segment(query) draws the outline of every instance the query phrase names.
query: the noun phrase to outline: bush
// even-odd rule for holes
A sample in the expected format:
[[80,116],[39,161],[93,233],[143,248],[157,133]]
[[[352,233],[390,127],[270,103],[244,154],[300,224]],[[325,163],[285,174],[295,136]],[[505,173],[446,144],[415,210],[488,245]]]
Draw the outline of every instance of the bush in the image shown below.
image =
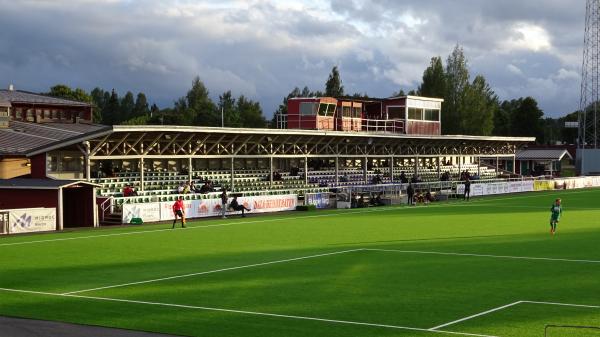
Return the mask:
[[296,207],[296,211],[314,211],[316,210],[316,206],[314,205],[299,205]]

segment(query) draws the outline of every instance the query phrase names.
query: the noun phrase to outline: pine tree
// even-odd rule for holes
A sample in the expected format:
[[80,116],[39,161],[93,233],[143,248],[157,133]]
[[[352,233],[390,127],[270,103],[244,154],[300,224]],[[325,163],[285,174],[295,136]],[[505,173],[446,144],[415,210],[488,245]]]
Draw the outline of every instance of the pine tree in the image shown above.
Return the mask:
[[237,99],[236,109],[239,111],[241,122],[242,127],[253,128],[261,128],[265,127],[266,123],[265,119],[263,115],[262,110],[259,103],[248,99],[242,95]]
[[332,69],[325,86],[325,96],[332,97],[340,97],[344,96],[344,89],[337,66],[334,66]]
[[118,118],[119,123],[123,121],[129,120],[129,119],[134,117],[133,112],[135,105],[133,93],[131,91],[127,91],[127,92],[120,102],[120,112]]
[[232,96],[231,90],[229,90],[219,96],[218,110],[223,113],[224,126],[229,127],[241,127],[241,122],[240,113],[235,104],[236,100]]
[[466,59],[462,48],[458,44],[448,58],[446,68],[446,88],[445,101],[442,107],[442,132],[445,134],[455,134],[462,133],[460,122],[462,118],[462,112],[464,108],[464,97],[466,89],[469,84],[469,73]]
[[144,93],[140,92],[137,96],[133,110],[133,115],[134,119],[135,117],[148,116],[150,112],[149,107],[146,96]]
[[446,75],[443,66],[442,60],[440,56],[431,58],[429,67],[424,71],[422,79],[422,83],[418,90],[418,94],[425,97],[444,98],[446,93]]

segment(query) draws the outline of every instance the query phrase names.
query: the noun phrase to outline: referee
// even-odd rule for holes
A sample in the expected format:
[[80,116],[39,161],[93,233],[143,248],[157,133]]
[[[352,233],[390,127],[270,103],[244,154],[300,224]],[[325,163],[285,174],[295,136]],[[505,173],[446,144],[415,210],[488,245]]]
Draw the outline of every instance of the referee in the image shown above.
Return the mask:
[[186,223],[185,216],[185,207],[183,201],[183,197],[179,196],[177,200],[175,202],[172,207],[174,215],[174,219],[172,228],[174,229],[178,217],[182,218],[181,219],[182,228],[186,228],[185,223]]

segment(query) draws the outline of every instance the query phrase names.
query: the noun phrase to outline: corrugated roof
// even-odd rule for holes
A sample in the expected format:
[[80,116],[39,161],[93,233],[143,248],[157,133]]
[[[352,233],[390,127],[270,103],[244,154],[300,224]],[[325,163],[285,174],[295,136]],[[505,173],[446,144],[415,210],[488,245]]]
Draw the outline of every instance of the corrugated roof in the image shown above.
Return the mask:
[[13,90],[0,89],[0,101],[4,101],[12,103],[42,104],[51,105],[58,105],[65,106],[63,105],[73,106],[90,107],[91,105],[87,103],[64,99],[52,97],[48,96],[25,91]]
[[15,179],[0,179],[0,189],[9,189],[13,188],[20,189],[56,189],[72,185],[80,184],[94,186],[99,187],[100,185],[95,184],[83,181],[71,180],[38,179],[31,179],[17,178]]
[[111,127],[103,125],[78,123],[74,124],[56,123],[44,123],[44,124],[15,121],[11,121],[8,128],[4,129],[0,129],[0,155],[25,155],[29,152],[39,148],[48,146],[55,143],[64,142],[74,139],[80,138],[88,134],[94,134],[98,132],[111,130]]
[[516,152],[516,160],[547,160],[545,161],[554,160],[558,161],[562,160],[565,155],[570,159],[574,159],[572,157],[566,149],[528,149],[524,150]]

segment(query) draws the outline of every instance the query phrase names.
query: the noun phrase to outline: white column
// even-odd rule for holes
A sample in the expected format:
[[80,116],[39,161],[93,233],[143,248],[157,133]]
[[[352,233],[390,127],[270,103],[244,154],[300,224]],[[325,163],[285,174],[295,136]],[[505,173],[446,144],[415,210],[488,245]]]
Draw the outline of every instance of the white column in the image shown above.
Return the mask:
[[96,192],[95,187],[92,187],[92,191],[93,207],[93,227],[99,227],[98,214],[98,206],[96,202]]
[[339,183],[339,158],[337,155],[335,158],[335,185],[337,186]]
[[88,153],[87,152],[84,156],[85,160],[85,178],[88,182],[91,181],[91,169],[90,165],[91,163],[90,158]]
[[58,206],[56,211],[57,213],[57,229],[59,230],[63,230],[63,189],[59,187],[58,192]]
[[414,171],[414,175],[418,177],[419,167],[419,156],[416,156],[415,158]]
[[437,159],[437,173],[438,181],[441,175],[441,157],[438,156]]
[[273,166],[273,157],[268,158],[270,159],[270,173],[269,178],[271,188],[273,184],[273,171],[274,173]]
[[304,175],[305,185],[309,184],[308,183],[308,157],[305,157],[304,160]]
[[390,177],[392,184],[394,181],[394,158],[393,156],[389,158],[389,167]]
[[368,168],[367,161],[368,161],[367,157],[364,157],[363,160],[363,181],[366,185],[368,182]]
[[513,174],[516,174],[516,155],[513,155],[512,166],[512,170]]
[[190,183],[192,182],[193,178],[193,169],[192,164],[193,166],[193,161],[192,157],[189,157],[188,160],[188,179]]
[[550,176],[553,176],[553,162],[551,159],[550,164]]
[[481,159],[478,155],[477,160],[477,174],[480,178],[481,176],[481,165],[480,163]]
[[234,190],[234,159],[232,156],[231,160],[230,175],[230,191],[233,192]]
[[144,191],[144,161],[143,157],[139,159],[140,178],[140,191]]
[[498,175],[499,169],[499,158],[500,157],[496,156],[496,175]]

